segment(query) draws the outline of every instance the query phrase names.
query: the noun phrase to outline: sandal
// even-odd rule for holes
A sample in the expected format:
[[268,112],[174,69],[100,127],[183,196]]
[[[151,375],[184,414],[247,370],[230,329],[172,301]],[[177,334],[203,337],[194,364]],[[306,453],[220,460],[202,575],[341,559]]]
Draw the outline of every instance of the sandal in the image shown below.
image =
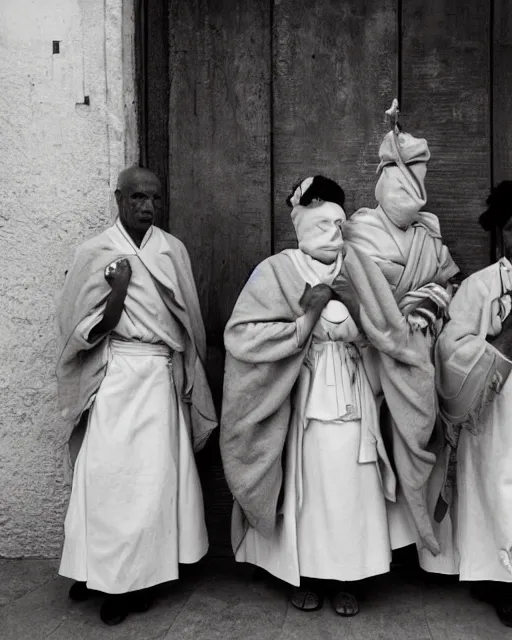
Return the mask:
[[292,605],[299,610],[307,612],[312,612],[320,609],[323,605],[323,598],[315,591],[306,587],[294,587],[290,600]]
[[355,596],[347,592],[339,591],[332,597],[332,605],[337,614],[343,617],[351,617],[356,615],[359,611],[359,605]]

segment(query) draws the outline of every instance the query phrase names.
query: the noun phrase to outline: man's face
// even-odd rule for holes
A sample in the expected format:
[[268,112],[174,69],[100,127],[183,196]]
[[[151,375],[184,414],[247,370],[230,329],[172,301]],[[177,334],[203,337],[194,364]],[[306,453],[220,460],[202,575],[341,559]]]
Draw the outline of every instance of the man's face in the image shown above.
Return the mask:
[[120,190],[116,191],[116,197],[119,209],[119,213],[121,221],[125,228],[139,234],[144,234],[154,222],[159,213],[161,205],[161,187],[158,179],[150,174],[137,174]]

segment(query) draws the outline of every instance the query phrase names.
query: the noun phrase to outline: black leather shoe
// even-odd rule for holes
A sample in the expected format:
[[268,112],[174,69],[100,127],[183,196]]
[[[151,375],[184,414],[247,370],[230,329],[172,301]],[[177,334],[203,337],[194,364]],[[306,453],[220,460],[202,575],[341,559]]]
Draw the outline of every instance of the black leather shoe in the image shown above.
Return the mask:
[[94,592],[86,587],[86,582],[82,582],[76,581],[71,587],[69,591],[69,597],[72,601],[79,602],[83,602],[89,599]]
[[497,599],[496,587],[493,583],[480,582],[476,582],[470,586],[470,592],[472,597],[476,599],[486,603],[496,605]]
[[512,627],[512,601],[506,602],[502,601],[495,605],[496,612],[502,624],[508,627]]
[[473,597],[479,600],[487,603],[493,605],[500,620],[504,626],[512,627],[512,591],[508,583],[492,582],[482,582],[473,584],[470,590]]
[[106,625],[113,626],[119,624],[124,621],[130,612],[130,594],[108,595],[100,609],[100,618]]
[[154,593],[152,589],[149,588],[136,591],[130,593],[130,610],[135,613],[144,613],[148,611],[151,607],[154,601]]

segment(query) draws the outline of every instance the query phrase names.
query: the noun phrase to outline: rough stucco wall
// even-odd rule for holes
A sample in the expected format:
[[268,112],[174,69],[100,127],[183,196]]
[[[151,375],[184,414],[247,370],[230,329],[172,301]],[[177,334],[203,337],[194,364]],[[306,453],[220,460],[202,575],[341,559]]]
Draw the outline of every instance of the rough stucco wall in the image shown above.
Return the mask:
[[[123,44],[132,45],[133,7],[125,0],[1,0],[0,5],[0,295],[0,556],[58,556],[63,538],[63,521],[69,493],[62,474],[65,427],[57,409],[55,378],[54,310],[66,271],[78,244],[104,227],[113,213],[112,183],[121,167],[134,161],[136,154],[133,108],[132,51],[126,51],[123,61]],[[52,41],[60,41],[60,54],[52,54]],[[125,135],[125,122],[130,125],[129,135]],[[82,104],[88,95],[91,105]]]

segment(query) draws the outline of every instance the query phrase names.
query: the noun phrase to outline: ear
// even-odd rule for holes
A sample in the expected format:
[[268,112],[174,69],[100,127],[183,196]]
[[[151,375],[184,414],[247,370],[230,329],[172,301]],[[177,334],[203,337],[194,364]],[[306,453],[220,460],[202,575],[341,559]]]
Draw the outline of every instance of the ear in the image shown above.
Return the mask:
[[121,205],[121,197],[122,199],[121,191],[118,189],[116,189],[115,192],[116,201],[119,208]]

